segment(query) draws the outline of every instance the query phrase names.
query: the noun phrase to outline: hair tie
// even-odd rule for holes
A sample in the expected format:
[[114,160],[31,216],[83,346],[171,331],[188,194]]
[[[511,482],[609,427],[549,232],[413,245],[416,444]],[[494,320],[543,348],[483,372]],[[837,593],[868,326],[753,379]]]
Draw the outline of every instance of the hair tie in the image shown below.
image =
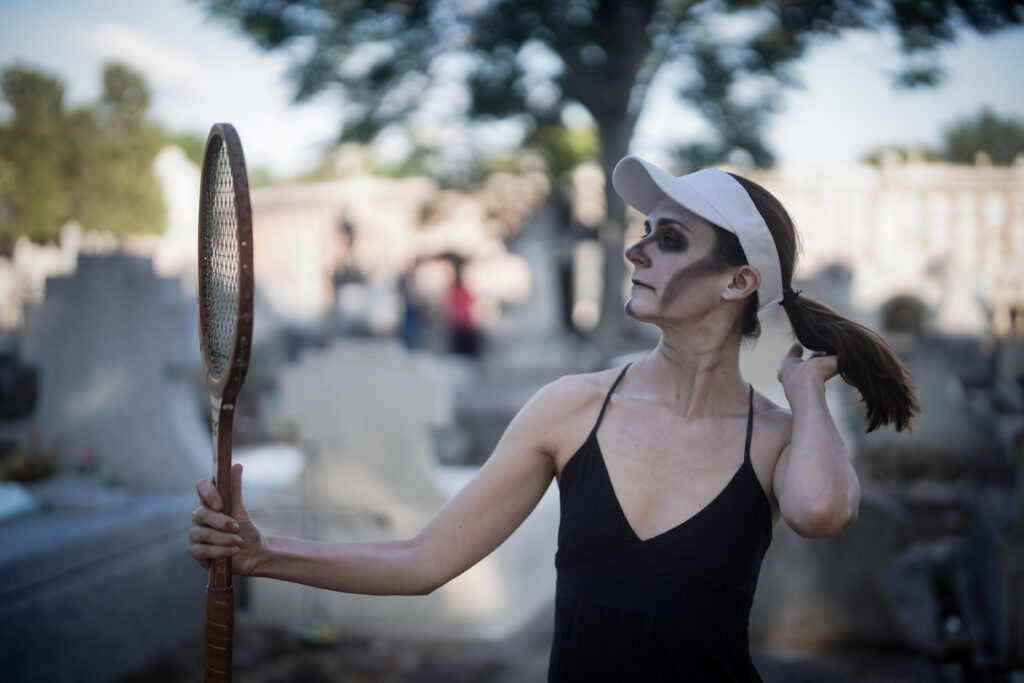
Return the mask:
[[794,302],[798,296],[802,293],[802,290],[794,290],[791,288],[789,288],[785,290],[784,289],[782,299],[779,305],[786,306]]

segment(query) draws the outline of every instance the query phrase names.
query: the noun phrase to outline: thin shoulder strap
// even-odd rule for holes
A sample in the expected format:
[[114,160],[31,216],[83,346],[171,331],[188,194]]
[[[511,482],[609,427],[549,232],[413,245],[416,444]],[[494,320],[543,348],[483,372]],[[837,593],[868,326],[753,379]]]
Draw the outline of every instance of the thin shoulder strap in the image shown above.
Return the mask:
[[613,392],[624,376],[631,365],[630,361],[623,369],[609,390],[607,394],[596,422],[592,431],[596,432],[602,420]]
[[748,417],[744,458],[745,462],[749,462],[750,458],[750,449],[752,438],[753,416],[753,403],[754,389],[752,385],[750,387]]

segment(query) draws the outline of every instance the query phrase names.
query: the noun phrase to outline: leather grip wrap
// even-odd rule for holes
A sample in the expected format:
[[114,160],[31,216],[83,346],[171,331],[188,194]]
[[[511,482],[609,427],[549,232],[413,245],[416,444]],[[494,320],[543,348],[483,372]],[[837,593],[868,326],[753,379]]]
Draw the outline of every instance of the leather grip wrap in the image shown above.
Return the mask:
[[230,585],[223,587],[207,586],[206,607],[206,665],[204,681],[208,683],[230,683],[232,670],[233,610],[233,592]]

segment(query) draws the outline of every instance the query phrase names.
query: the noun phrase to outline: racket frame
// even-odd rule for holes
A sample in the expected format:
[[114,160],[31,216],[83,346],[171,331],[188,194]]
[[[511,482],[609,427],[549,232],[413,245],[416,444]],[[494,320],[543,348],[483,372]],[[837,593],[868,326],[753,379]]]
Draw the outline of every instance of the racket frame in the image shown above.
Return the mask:
[[[214,399],[220,399],[223,403],[232,404],[240,391],[248,368],[252,335],[254,278],[253,274],[252,213],[245,162],[239,138],[233,126],[226,123],[217,123],[211,128],[206,145],[202,170],[199,214],[198,271],[199,293],[198,308],[200,343],[207,388]],[[208,228],[208,214],[205,200],[216,150],[210,149],[213,138],[219,138],[226,149],[232,176],[238,229],[239,281],[235,332],[230,353],[223,372],[218,374],[208,360],[207,308],[202,285],[206,276],[205,249],[204,238]]]

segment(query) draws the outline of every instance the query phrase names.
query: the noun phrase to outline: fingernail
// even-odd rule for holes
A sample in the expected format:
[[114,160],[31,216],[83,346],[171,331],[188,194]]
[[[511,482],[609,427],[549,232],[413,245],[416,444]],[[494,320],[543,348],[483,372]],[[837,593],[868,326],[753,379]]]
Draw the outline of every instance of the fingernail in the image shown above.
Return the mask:
[[234,542],[240,545],[243,543],[243,539],[241,537],[236,535],[237,536],[233,536],[233,538]]
[[238,524],[233,522],[231,525],[232,532],[233,531],[238,531],[239,529],[240,528]]
[[231,553],[234,554],[236,554],[241,549],[238,547],[232,547],[231,549]]

